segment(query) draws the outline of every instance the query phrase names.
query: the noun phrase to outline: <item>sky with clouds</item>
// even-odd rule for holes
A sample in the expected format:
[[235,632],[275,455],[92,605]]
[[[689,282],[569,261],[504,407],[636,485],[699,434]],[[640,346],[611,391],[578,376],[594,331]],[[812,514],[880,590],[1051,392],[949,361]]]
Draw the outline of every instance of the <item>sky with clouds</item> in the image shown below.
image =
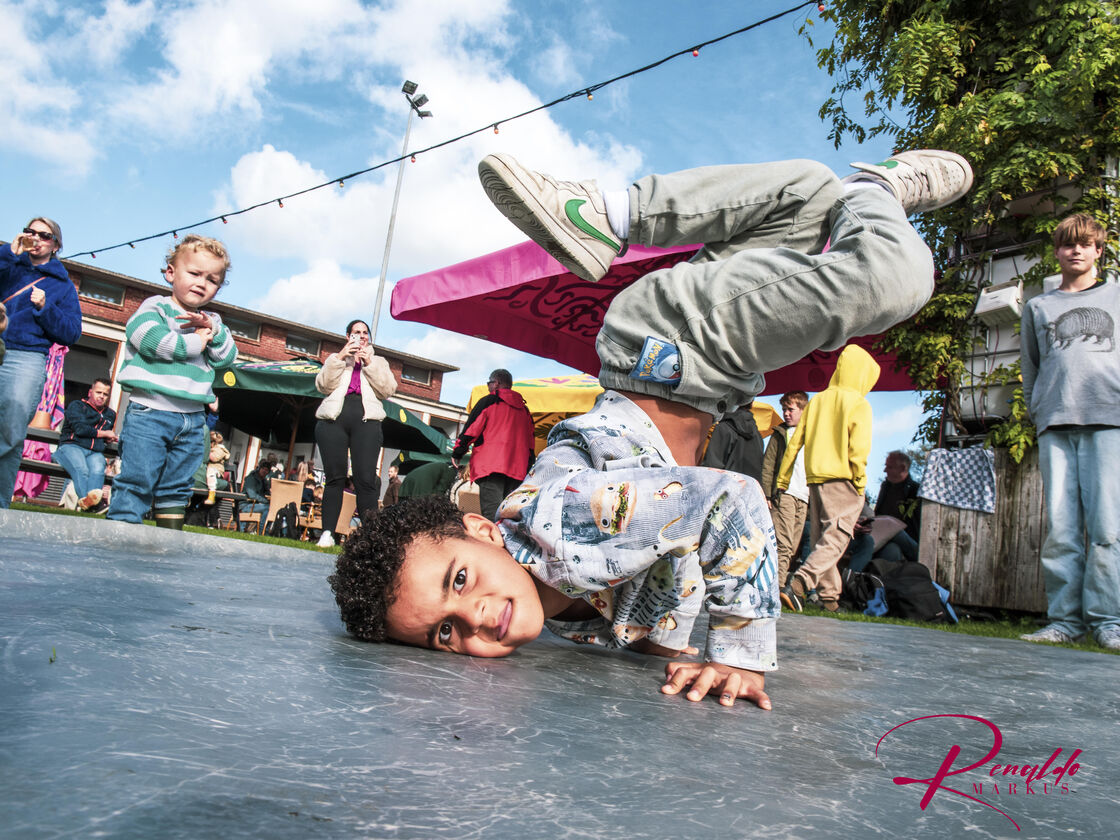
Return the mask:
[[[400,154],[408,110],[399,86],[406,77],[419,83],[434,117],[412,122],[410,152],[500,121],[500,134],[489,130],[406,162],[388,272],[389,283],[517,243],[522,236],[490,206],[477,183],[476,160],[502,150],[558,177],[595,178],[607,188],[621,188],[642,174],[708,164],[799,157],[818,158],[842,173],[850,160],[879,160],[891,152],[885,140],[835,150],[816,112],[832,87],[798,28],[804,24],[826,37],[813,6],[601,90],[513,122],[504,119],[790,8],[791,0],[746,3],[610,0],[557,3],[534,0],[403,0],[375,3],[352,0],[117,0],[74,2],[0,0],[0,113],[0,159],[6,190],[0,213],[0,238],[9,239],[34,215],[50,215],[62,224],[66,254],[98,249],[248,206],[393,159]],[[234,262],[222,299],[317,327],[341,331],[348,319],[372,316],[397,172],[395,164],[331,187],[207,226],[202,231],[228,242]],[[445,379],[444,399],[460,404],[495,365],[509,368],[517,378],[566,373],[559,365],[470,338],[390,318],[386,290],[377,343],[462,367]],[[886,450],[907,444],[921,418],[915,396],[875,394],[876,441],[868,471],[877,478]],[[97,254],[97,266],[156,282],[169,238]]]

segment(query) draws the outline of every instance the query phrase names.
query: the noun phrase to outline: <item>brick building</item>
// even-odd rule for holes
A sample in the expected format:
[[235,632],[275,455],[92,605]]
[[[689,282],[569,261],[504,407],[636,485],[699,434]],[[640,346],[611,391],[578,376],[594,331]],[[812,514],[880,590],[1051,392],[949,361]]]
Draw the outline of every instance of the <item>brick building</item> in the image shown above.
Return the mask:
[[[109,375],[114,382],[110,405],[119,410],[123,394],[114,381],[122,362],[126,323],[143,301],[152,295],[168,295],[167,283],[154,283],[69,260],[63,261],[77,288],[83,316],[83,336],[71,349],[65,360],[66,401],[83,398],[95,377]],[[222,302],[220,297],[207,307],[219,313],[234,335],[241,361],[279,361],[301,356],[322,360],[342,348],[346,338],[340,333],[326,331]],[[375,352],[387,360],[399,385],[394,400],[454,439],[467,415],[462,407],[441,401],[442,377],[457,367],[375,345]],[[287,450],[236,431],[229,441],[240,476],[244,466],[270,450],[285,455]],[[295,455],[312,458],[313,444],[297,444]],[[384,454],[391,459],[396,453],[391,449]]]

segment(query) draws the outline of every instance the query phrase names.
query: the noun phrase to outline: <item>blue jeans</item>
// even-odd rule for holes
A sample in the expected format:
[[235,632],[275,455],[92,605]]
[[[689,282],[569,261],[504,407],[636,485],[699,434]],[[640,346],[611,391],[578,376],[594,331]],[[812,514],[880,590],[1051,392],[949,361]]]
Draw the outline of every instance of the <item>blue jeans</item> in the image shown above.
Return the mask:
[[64,467],[74,483],[75,492],[80,499],[94,490],[101,490],[104,485],[106,461],[103,452],[90,450],[80,445],[68,443],[60,445],[52,456],[54,461]]
[[107,519],[139,523],[150,508],[182,508],[188,503],[193,490],[193,476],[204,458],[206,428],[204,411],[185,413],[157,410],[135,403],[129,403],[120,438],[121,472],[115,479]]
[[1071,636],[1079,636],[1087,630],[1098,632],[1107,626],[1120,626],[1120,471],[1120,427],[1096,430],[1046,431],[1039,435],[1038,442],[1046,505],[1048,532],[1041,555],[1050,621]]
[[46,378],[46,355],[31,351],[21,351],[9,349],[0,365],[0,509],[9,508],[21,457],[27,427],[33,416],[41,397]]

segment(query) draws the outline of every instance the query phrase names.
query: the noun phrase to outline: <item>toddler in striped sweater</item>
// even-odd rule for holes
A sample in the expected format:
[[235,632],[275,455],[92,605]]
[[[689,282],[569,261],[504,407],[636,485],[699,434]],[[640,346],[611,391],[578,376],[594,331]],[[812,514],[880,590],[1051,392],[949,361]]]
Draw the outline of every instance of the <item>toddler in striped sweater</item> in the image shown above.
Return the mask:
[[237,358],[237,349],[231,334],[217,313],[203,311],[224,283],[230,262],[225,246],[219,240],[192,234],[176,244],[168,254],[164,275],[171,288],[170,296],[154,296],[144,301],[126,324],[125,359],[117,381],[131,393],[121,435],[122,470],[115,483],[107,519],[139,523],[151,507],[158,526],[181,529],[195,474],[205,454],[205,407],[215,399],[212,389],[215,368],[229,367]]

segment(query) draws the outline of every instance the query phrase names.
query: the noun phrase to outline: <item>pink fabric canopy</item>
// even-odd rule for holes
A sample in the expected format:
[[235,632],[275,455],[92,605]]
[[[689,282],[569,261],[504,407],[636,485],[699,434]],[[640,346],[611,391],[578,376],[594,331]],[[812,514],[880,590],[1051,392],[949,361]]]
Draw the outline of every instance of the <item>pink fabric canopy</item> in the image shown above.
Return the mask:
[[[622,289],[646,273],[690,258],[700,247],[695,245],[666,249],[631,246],[625,254],[615,259],[608,274],[598,283],[588,283],[574,276],[535,243],[527,242],[431,272],[400,280],[391,294],[391,314],[395,319],[414,321],[477,337],[558,362],[597,376],[599,364],[594,341],[611,300]],[[818,391],[826,388],[840,351],[815,352],[798,362],[766,374],[766,393],[780,393],[793,390]],[[912,390],[907,374],[894,372],[895,356],[870,350],[878,336],[868,336],[853,341],[873,353],[883,370],[875,390]]]

